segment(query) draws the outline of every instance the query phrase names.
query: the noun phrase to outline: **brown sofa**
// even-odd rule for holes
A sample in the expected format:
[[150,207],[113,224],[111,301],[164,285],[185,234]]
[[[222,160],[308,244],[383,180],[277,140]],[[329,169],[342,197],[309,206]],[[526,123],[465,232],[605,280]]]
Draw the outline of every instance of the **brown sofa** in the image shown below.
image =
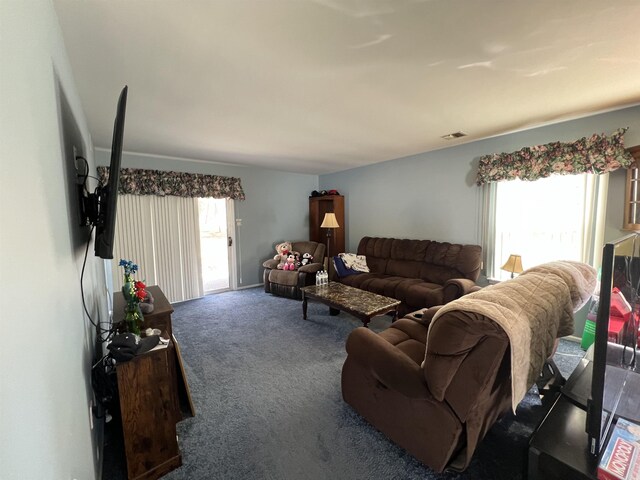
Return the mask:
[[313,241],[297,241],[292,243],[292,251],[302,254],[307,253],[311,254],[313,258],[313,263],[307,264],[293,271],[277,269],[278,260],[270,259],[263,262],[264,271],[263,274],[265,292],[296,299],[301,299],[302,295],[301,288],[309,285],[315,285],[315,278],[316,272],[323,270],[325,254],[325,244]]
[[446,469],[460,471],[467,467],[478,444],[500,415],[515,407],[533,384],[539,381],[560,337],[573,333],[573,312],[580,308],[593,292],[596,284],[596,270],[584,264],[566,267],[566,262],[561,265],[548,264],[530,269],[514,279],[483,289],[442,306],[419,310],[397,321],[379,334],[362,327],[353,329],[346,342],[347,357],[342,370],[342,392],[344,400],[375,427],[426,465],[439,472]]
[[479,276],[482,263],[482,248],[476,245],[463,245],[423,240],[365,237],[358,243],[357,254],[365,256],[370,272],[336,278],[340,283],[400,300],[399,316],[426,307],[445,304],[477,289],[475,282]]

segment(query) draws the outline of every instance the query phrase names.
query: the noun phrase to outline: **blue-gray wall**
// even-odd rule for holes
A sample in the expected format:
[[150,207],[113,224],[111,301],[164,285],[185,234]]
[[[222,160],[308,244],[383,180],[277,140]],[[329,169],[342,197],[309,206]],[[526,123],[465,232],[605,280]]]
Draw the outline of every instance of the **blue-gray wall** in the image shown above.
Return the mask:
[[[91,139],[66,53],[56,14],[50,0],[0,1],[1,60],[0,155],[0,271],[0,323],[4,341],[0,351],[0,476],[3,480],[40,479],[95,479],[100,465],[102,420],[90,417],[89,407],[92,400],[91,367],[94,362],[95,331],[84,313],[80,285],[84,248],[89,238],[89,229],[79,227],[73,148],[93,165]],[[89,251],[83,283],[87,308],[95,322],[108,322],[107,300],[103,262]],[[118,92],[112,92],[115,103]]]
[[[386,236],[479,244],[481,240],[480,220],[481,202],[480,189],[474,184],[479,155],[514,151],[523,147],[558,141],[570,141],[596,133],[611,133],[619,127],[630,127],[625,136],[625,146],[640,145],[640,105],[620,110],[492,138],[337,173],[319,176],[319,189],[336,189],[345,196],[346,250],[355,251],[362,236]],[[624,202],[625,171],[621,169],[610,174],[605,231],[605,242],[623,236],[622,226]],[[586,311],[576,314],[574,334],[581,337],[586,317]]]
[[[318,188],[318,177],[313,175],[289,173],[261,168],[236,166],[158,156],[124,153],[122,159],[122,167],[180,171],[194,173],[240,177],[247,200],[234,202],[236,219],[242,219],[242,225],[236,228],[236,254],[239,261],[239,275],[242,279],[240,287],[254,285],[262,282],[262,261],[275,255],[274,245],[286,240],[293,241],[307,239],[309,235],[308,218],[308,197],[312,191]],[[104,150],[96,150],[95,156],[97,165],[109,165],[109,152]],[[129,102],[136,100],[129,96]]]
[[[345,196],[346,238],[348,250],[355,250],[362,236],[386,236],[469,243],[480,243],[480,189],[474,184],[479,156],[490,153],[515,151],[525,146],[542,144],[554,141],[570,141],[595,133],[610,133],[620,127],[630,127],[625,136],[625,145],[630,146],[640,144],[640,105],[620,110],[492,138],[337,173],[319,176],[320,189],[336,189]],[[606,241],[621,235],[625,172],[620,170],[611,174],[607,214]]]
[[[273,254],[273,244],[279,241],[308,238],[308,194],[315,189],[336,189],[345,196],[346,241],[348,250],[355,250],[360,239],[365,235],[428,239],[461,243],[480,243],[480,190],[474,183],[479,156],[490,153],[513,151],[526,146],[557,141],[570,141],[594,133],[610,133],[621,126],[631,127],[624,137],[628,146],[640,144],[640,105],[630,108],[478,141],[449,148],[321,176],[290,173],[260,168],[219,164],[196,160],[128,153],[123,154],[122,167],[171,170],[240,177],[247,197],[244,202],[235,202],[235,215],[242,220],[242,226],[238,227],[239,241],[236,252],[240,261],[241,287],[261,283],[261,262]],[[607,210],[606,240],[621,236],[621,230],[625,174],[620,170],[611,174]],[[109,165],[108,151],[96,150],[95,157],[97,165]]]

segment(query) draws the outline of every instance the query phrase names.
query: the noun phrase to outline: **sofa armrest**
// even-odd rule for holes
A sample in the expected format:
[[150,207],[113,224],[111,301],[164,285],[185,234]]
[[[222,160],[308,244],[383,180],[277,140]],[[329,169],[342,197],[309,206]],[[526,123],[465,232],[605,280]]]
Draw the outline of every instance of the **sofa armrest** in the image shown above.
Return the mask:
[[447,303],[479,289],[479,288],[473,280],[462,278],[452,279],[445,282],[443,289],[444,303]]
[[280,263],[279,260],[271,259],[269,259],[263,262],[263,267],[272,269],[276,269],[278,264]]
[[373,376],[385,386],[410,398],[416,398],[431,397],[421,367],[400,350],[379,335],[364,327],[358,327],[351,332],[346,343],[346,350],[353,360],[371,372]]
[[428,308],[425,308],[409,313],[403,317],[411,320],[421,324],[428,328],[434,316],[441,307],[442,309],[442,305],[439,305]]

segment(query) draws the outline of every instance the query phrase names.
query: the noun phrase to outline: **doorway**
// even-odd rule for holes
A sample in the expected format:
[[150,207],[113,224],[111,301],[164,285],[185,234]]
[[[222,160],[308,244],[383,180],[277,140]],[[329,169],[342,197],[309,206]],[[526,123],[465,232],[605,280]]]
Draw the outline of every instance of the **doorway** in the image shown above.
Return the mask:
[[228,290],[234,286],[231,280],[234,276],[232,258],[232,248],[234,243],[233,230],[229,225],[229,219],[233,219],[233,201],[228,199],[198,198],[202,270],[203,288],[205,294],[213,293]]

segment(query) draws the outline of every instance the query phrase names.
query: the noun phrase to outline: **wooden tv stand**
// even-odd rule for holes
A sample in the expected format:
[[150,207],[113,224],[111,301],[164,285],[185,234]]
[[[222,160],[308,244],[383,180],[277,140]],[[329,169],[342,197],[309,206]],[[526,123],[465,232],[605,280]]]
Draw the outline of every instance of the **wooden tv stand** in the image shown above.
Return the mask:
[[[194,415],[194,410],[182,363],[178,344],[172,332],[171,315],[174,310],[158,286],[152,286],[148,288],[154,298],[154,312],[144,315],[143,329],[156,327],[162,331],[161,336],[171,340],[168,345],[154,349],[133,359],[116,365],[121,419],[128,478],[149,480],[159,478],[183,464],[177,441],[176,425],[183,417],[183,410],[189,415]],[[114,325],[124,317],[124,298],[120,291],[114,295],[113,316]]]

